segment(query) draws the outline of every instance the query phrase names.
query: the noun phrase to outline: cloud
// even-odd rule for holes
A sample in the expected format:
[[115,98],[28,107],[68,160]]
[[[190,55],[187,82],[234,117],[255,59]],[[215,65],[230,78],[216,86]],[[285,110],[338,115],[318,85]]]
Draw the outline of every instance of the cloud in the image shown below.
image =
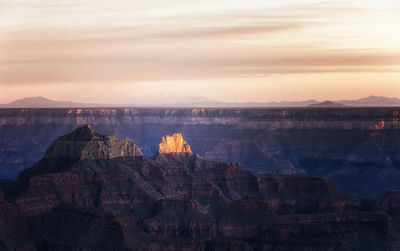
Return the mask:
[[126,50],[117,46],[109,51],[104,51],[105,47],[99,47],[86,53],[68,49],[63,52],[52,52],[51,45],[42,46],[47,49],[38,54],[34,53],[31,57],[10,59],[0,61],[0,83],[5,84],[11,83],[16,84],[60,82],[76,82],[83,81],[100,82],[149,81],[193,79],[250,77],[256,75],[342,72],[400,72],[400,54],[370,50],[321,50],[317,48],[290,49],[280,48],[262,48],[242,49],[233,47],[219,48],[183,48],[175,47],[168,50],[140,47],[133,50]]
[[[222,27],[202,28],[190,30],[182,31],[176,31],[154,34],[150,36],[145,36],[141,38],[145,40],[176,39],[208,39],[212,37],[219,37],[225,39],[234,36],[253,35],[263,33],[261,34],[266,34],[274,32],[280,32],[292,30],[301,28],[300,24],[265,24],[261,25],[242,26],[232,27]],[[140,37],[132,37],[132,39],[140,39]]]
[[[257,75],[347,72],[359,73],[366,72],[398,72],[400,63],[399,51],[388,48],[379,36],[380,28],[374,38],[372,29],[365,34],[359,31],[360,27],[365,30],[365,24],[358,26],[350,21],[365,21],[365,9],[353,4],[337,1],[310,4],[282,5],[271,7],[248,6],[243,3],[243,9],[229,9],[225,12],[219,12],[213,9],[203,12],[196,11],[193,6],[187,14],[177,7],[178,12],[170,15],[160,9],[139,9],[137,16],[132,15],[132,8],[111,7],[109,12],[104,12],[109,5],[102,5],[91,8],[86,5],[77,3],[62,5],[46,3],[24,6],[20,5],[21,13],[32,11],[40,16],[30,15],[26,23],[19,20],[11,20],[10,24],[0,31],[0,85],[21,84],[79,82],[113,82],[221,78],[245,78]],[[71,24],[67,18],[72,12],[88,10],[87,18],[82,19],[82,24],[71,18]],[[56,15],[50,10],[57,9]]]

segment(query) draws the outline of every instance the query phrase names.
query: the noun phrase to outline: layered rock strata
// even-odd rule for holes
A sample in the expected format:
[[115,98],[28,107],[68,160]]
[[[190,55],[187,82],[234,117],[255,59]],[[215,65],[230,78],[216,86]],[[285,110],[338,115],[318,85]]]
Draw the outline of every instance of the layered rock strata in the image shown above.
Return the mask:
[[339,185],[342,190],[364,197],[374,197],[382,195],[390,189],[400,189],[400,128],[398,108],[350,108],[277,108],[271,109],[209,108],[205,109],[133,108],[35,109],[0,109],[0,177],[15,179],[20,171],[33,165],[45,154],[46,150],[59,135],[63,135],[71,131],[78,125],[91,124],[102,134],[115,135],[119,138],[133,138],[146,157],[150,157],[157,153],[161,137],[172,132],[181,132],[190,143],[191,150],[211,160],[222,162],[239,161],[246,170],[259,173],[273,173],[314,176],[323,177]]
[[193,153],[192,152],[189,145],[188,145],[186,141],[184,141],[182,134],[176,133],[171,136],[169,135],[162,137],[161,142],[159,145],[158,153],[163,153]]
[[[145,158],[135,150],[115,157],[119,144],[113,144],[110,149],[103,146],[105,137],[92,131],[90,127],[84,126],[57,140],[49,149],[51,158],[47,155],[32,167],[22,172],[17,182],[3,184],[4,201],[0,202],[0,229],[7,229],[6,233],[0,231],[0,249],[51,250],[302,250],[394,250],[399,247],[397,212],[400,197],[394,191],[374,200],[363,199],[343,193],[336,185],[321,178],[292,176],[277,174],[257,174],[243,170],[238,162],[223,163],[208,160],[196,154],[185,152],[158,153],[151,158]],[[101,144],[89,143],[89,154],[83,154],[88,141],[100,140]]]

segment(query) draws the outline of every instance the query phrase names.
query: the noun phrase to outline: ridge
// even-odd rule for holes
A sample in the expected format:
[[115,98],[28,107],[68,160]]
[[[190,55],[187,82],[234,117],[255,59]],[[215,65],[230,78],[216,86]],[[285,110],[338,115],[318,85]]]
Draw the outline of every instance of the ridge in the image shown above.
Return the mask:
[[49,159],[66,158],[75,161],[85,159],[108,159],[117,157],[138,156],[143,156],[143,154],[138,146],[129,138],[118,141],[115,136],[107,136],[96,133],[90,125],[86,125],[79,127],[72,132],[55,140],[51,146],[46,150],[45,159]]

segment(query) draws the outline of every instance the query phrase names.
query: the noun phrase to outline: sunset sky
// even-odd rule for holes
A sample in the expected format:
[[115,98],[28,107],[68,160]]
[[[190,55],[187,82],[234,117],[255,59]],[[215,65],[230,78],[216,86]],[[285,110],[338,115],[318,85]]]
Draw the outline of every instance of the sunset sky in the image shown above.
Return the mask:
[[231,102],[295,100],[315,99],[322,100],[331,100],[359,98],[373,94],[400,98],[400,0],[338,0],[332,1],[286,0],[273,1],[261,0],[204,0],[200,1],[184,0],[0,0],[0,103],[6,103],[18,98],[41,95],[51,99],[84,102],[152,104],[196,100],[203,98]]

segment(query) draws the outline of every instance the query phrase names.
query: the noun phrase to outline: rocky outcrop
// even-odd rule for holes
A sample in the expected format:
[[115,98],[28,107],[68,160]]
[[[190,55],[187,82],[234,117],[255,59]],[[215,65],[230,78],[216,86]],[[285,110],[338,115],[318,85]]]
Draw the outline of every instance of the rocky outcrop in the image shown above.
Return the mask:
[[54,142],[46,152],[45,157],[47,159],[56,159],[65,158],[73,160],[92,159],[106,159],[129,156],[143,156],[141,151],[134,143],[131,139],[125,139],[120,141],[119,142],[115,136],[106,136],[100,135],[94,132],[90,125],[86,125],[79,127],[69,134],[59,138]]
[[263,109],[218,108],[196,109],[140,108],[91,108],[49,109],[0,109],[0,177],[15,179],[20,171],[33,165],[44,155],[46,150],[57,137],[73,130],[78,125],[90,124],[96,127],[97,131],[107,135],[115,135],[119,138],[132,138],[148,158],[157,153],[161,137],[172,132],[181,132],[190,143],[191,150],[211,160],[222,162],[239,161],[246,170],[254,172],[304,175],[324,177],[338,184],[341,190],[364,197],[380,196],[390,189],[400,189],[400,166],[399,143],[400,117],[398,108],[356,108],[285,108]]
[[[238,162],[223,163],[208,160],[196,154],[184,152],[159,153],[150,158],[132,155],[117,156],[91,153],[89,158],[81,158],[82,150],[72,158],[64,153],[56,159],[56,147],[51,146],[52,158],[45,158],[23,172],[14,184],[2,184],[6,199],[0,202],[0,229],[6,229],[14,223],[11,234],[0,232],[0,244],[10,248],[31,247],[41,250],[298,250],[396,250],[399,244],[397,222],[393,218],[398,207],[396,192],[375,200],[365,200],[343,193],[335,184],[318,177],[303,177],[275,174],[257,174],[244,170]],[[97,140],[105,144],[106,140],[87,126],[60,138],[62,142],[74,146]],[[118,144],[114,145],[110,152],[118,151]],[[102,147],[93,148],[97,151],[104,151]],[[9,209],[2,213],[2,205]],[[60,153],[69,152],[60,147]],[[13,236],[19,236],[18,244]]]
[[159,138],[173,131],[179,131],[190,141],[191,149],[209,159],[224,162],[239,161],[245,169],[255,172],[307,175],[324,177],[338,184],[344,191],[367,197],[382,195],[389,189],[400,189],[400,159],[398,153],[398,132],[400,128],[398,108],[359,108],[325,109],[321,108],[249,109],[190,109],[110,108],[74,109],[0,109],[0,177],[15,178],[20,170],[31,166],[41,158],[48,147],[57,137],[74,129],[76,125],[89,124],[95,125],[99,132],[109,135],[116,135],[120,138],[132,137],[147,157],[158,152]]
[[161,153],[192,153],[190,146],[191,145],[188,145],[186,141],[184,141],[183,137],[180,133],[176,133],[171,136],[169,135],[162,137],[158,152]]

